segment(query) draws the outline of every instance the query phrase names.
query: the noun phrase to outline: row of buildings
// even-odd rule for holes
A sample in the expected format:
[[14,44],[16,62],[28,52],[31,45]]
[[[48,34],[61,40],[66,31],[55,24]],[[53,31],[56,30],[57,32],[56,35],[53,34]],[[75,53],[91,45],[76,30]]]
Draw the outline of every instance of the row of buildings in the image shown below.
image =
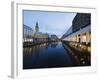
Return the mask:
[[72,42],[76,44],[76,43],[79,44],[83,44],[87,46],[90,46],[91,42],[91,14],[87,13],[77,13],[72,22],[72,25],[62,37],[62,40],[65,41]]
[[57,36],[53,34],[54,35],[50,35],[46,33],[43,33],[39,31],[39,26],[37,21],[36,23],[35,30],[28,26],[24,25],[23,26],[23,42],[25,43],[29,42],[27,43],[31,42],[35,43],[46,42],[51,41],[55,41],[59,38]]
[[35,30],[28,26],[24,25],[23,26],[23,42],[35,42],[33,43],[42,42],[47,42],[49,37],[50,36],[46,33],[39,32],[39,29],[38,22],[36,22]]

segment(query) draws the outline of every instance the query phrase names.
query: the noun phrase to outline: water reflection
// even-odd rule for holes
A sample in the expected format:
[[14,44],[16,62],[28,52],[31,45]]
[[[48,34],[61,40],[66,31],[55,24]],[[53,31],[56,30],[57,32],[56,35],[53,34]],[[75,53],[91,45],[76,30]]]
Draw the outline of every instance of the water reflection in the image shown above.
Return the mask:
[[64,48],[69,51],[70,54],[68,55],[71,55],[72,59],[74,59],[76,61],[74,65],[75,66],[87,66],[91,65],[91,57],[90,52],[86,51],[88,52],[85,51],[84,53],[84,50],[79,51],[75,48],[72,47],[68,45],[63,44]]
[[82,53],[83,54],[77,53],[74,52],[76,51],[72,51],[70,47],[69,47],[63,43],[61,42],[53,42],[49,43],[45,43],[38,45],[30,47],[23,48],[23,69],[31,69],[40,68],[44,68],[59,67],[69,67],[85,65],[89,65],[90,61],[90,55],[86,55]]
[[51,47],[53,48],[57,48],[56,47],[58,44],[58,42],[53,42],[52,44],[51,42]]

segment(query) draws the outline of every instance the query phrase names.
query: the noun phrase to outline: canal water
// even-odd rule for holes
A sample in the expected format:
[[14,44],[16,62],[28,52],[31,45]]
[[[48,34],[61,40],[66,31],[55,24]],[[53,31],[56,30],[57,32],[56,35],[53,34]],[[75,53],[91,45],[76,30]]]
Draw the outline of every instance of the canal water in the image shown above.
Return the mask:
[[[80,65],[79,58],[80,60],[80,56],[78,59],[76,55],[72,56],[72,55],[69,51],[68,46],[67,49],[64,45],[64,43],[60,42],[54,42],[50,43],[45,43],[38,45],[29,47],[25,47],[23,50],[23,69],[29,69],[44,68],[48,68],[63,67],[71,67]],[[88,64],[83,63],[86,65]]]

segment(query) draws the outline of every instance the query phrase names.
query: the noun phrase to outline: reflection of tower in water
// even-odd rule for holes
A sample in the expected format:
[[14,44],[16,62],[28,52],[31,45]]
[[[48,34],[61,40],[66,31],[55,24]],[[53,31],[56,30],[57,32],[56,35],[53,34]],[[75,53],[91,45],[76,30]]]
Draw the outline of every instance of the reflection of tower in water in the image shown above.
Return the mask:
[[33,46],[33,50],[34,60],[34,65],[38,65],[39,60],[39,56],[40,48],[39,50],[38,46]]
[[42,44],[33,46],[33,50],[32,54],[34,55],[34,64],[32,65],[37,65],[34,67],[39,67],[40,65],[39,66],[40,62],[40,58],[41,54],[40,55],[41,51],[42,48],[47,49],[48,47],[48,43],[44,43]]

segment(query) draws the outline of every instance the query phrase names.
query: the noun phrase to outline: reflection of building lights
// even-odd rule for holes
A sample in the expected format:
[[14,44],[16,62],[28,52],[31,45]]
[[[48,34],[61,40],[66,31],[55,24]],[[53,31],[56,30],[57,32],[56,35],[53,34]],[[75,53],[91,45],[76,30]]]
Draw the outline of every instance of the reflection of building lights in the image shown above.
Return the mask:
[[83,45],[80,44],[79,46],[81,47]]
[[81,61],[85,60],[83,59],[85,58],[81,58]]
[[84,64],[85,64],[85,61],[81,62]]
[[77,56],[73,56],[76,58],[77,60]]
[[77,46],[77,43],[74,45]]

